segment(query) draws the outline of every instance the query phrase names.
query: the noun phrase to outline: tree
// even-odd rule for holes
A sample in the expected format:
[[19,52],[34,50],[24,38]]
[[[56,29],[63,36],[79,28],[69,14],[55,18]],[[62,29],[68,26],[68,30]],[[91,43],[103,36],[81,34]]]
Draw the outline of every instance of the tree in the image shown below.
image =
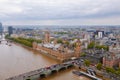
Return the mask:
[[86,53],[82,52],[81,55],[81,57],[85,57],[86,55]]
[[117,76],[120,76],[120,69],[116,69],[116,71],[114,68],[106,67],[106,72],[114,74]]
[[93,49],[95,45],[95,42],[94,41],[92,42],[88,45],[88,49]]
[[68,46],[70,43],[67,41],[64,43]]
[[41,40],[37,40],[33,38],[23,38],[21,37],[17,38],[13,38],[7,35],[6,36],[5,38],[16,42],[24,45],[30,47],[32,47],[32,44],[35,40],[35,42],[39,43],[43,42]]
[[120,76],[120,69],[119,67],[116,71],[115,69],[115,74],[118,76]]
[[99,71],[100,70],[102,69],[102,64],[100,63],[98,63],[96,67]]
[[101,49],[102,49],[102,48],[107,51],[109,50],[109,47],[104,45],[98,45],[94,48]]
[[85,60],[84,64],[89,67],[89,66],[91,63],[89,60]]
[[55,34],[62,34],[60,35],[69,34],[66,32],[55,32]]
[[57,43],[61,43],[62,44],[63,43],[62,39],[58,39],[57,42]]
[[111,73],[115,73],[115,69],[108,67],[106,67],[106,72]]

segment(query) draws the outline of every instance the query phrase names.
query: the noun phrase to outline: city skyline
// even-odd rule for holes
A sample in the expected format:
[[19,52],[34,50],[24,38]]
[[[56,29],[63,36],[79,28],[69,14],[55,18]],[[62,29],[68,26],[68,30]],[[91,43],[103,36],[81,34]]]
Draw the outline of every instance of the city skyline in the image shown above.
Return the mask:
[[91,25],[104,25],[108,24],[115,25],[113,24],[119,25],[120,17],[119,12],[120,14],[119,3],[120,1],[118,0],[110,0],[112,1],[106,0],[100,0],[102,1],[96,0],[75,0],[77,1],[71,0],[39,0],[41,1],[35,0],[34,1],[32,0],[12,0],[13,1],[5,0],[0,0],[0,22],[2,22],[4,24],[9,24],[7,25],[16,24],[33,24],[50,25],[80,25],[84,24]]

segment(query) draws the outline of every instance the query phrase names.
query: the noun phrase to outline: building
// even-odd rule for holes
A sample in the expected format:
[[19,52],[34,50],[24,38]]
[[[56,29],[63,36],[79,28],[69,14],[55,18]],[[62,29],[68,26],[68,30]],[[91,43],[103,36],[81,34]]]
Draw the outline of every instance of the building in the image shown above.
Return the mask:
[[109,52],[120,53],[120,47],[119,43],[114,43],[116,44],[112,44],[110,47],[109,45]]
[[44,43],[38,43],[34,42],[33,45],[33,49],[38,50],[44,53],[46,53],[53,56],[57,59],[61,61],[67,60],[72,58],[73,57],[79,57],[80,56],[81,48],[81,43],[79,39],[77,39],[76,43],[75,41],[76,46],[74,47],[69,47],[68,45],[59,43],[56,43],[56,40],[55,43],[50,43],[50,33],[49,32],[45,32],[45,34]]
[[0,23],[0,35],[2,35],[3,30],[2,23]]
[[90,61],[92,62],[92,64],[102,63],[103,56],[108,53],[104,50],[91,49],[87,49],[82,51],[86,54],[85,58]]
[[103,32],[98,32],[98,38],[102,38],[103,36]]
[[81,48],[81,44],[80,40],[77,40],[75,50],[75,57],[79,57],[80,56]]
[[43,42],[48,43],[50,42],[50,33],[47,31],[45,31],[45,41]]
[[94,33],[96,38],[100,39],[104,37],[104,31],[98,30]]
[[119,63],[119,69],[120,67],[120,61]]
[[80,41],[77,41],[76,44],[76,48],[75,46],[74,50],[72,50],[67,47],[66,47],[63,45],[56,44],[56,45],[50,43],[46,44],[48,43],[43,44],[39,44],[35,42],[33,44],[33,49],[38,50],[41,52],[45,53],[46,55],[46,53],[53,56],[57,59],[61,61],[67,60],[72,58],[73,57],[79,57],[80,55],[81,49],[81,45]]
[[117,54],[111,53],[108,54],[103,57],[103,66],[106,67],[110,67],[110,68],[114,67],[119,66],[120,59],[120,55],[116,53]]
[[13,27],[11,26],[8,27],[8,33],[10,37],[12,33],[13,35]]

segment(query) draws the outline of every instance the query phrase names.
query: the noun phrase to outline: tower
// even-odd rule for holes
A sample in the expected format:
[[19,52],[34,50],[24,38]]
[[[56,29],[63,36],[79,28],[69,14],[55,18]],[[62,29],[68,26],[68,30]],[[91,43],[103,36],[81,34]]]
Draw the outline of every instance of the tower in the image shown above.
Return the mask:
[[11,26],[9,26],[8,29],[9,37],[12,33],[13,35],[13,27]]
[[0,23],[0,35],[2,35],[3,30],[2,23]]
[[98,38],[102,38],[103,36],[103,32],[98,32]]
[[47,31],[45,31],[45,43],[49,43],[50,41],[50,33]]
[[34,41],[32,45],[34,50],[35,49],[36,49],[38,44],[35,42]]
[[80,56],[81,48],[81,43],[79,39],[78,39],[76,43],[75,52],[75,57],[79,57]]

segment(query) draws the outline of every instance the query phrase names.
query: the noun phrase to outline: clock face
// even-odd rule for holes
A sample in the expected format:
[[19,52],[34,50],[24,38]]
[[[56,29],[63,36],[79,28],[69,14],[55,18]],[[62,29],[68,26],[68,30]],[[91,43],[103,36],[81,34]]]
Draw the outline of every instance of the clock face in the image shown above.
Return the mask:
[[80,45],[80,43],[77,43],[77,45]]

